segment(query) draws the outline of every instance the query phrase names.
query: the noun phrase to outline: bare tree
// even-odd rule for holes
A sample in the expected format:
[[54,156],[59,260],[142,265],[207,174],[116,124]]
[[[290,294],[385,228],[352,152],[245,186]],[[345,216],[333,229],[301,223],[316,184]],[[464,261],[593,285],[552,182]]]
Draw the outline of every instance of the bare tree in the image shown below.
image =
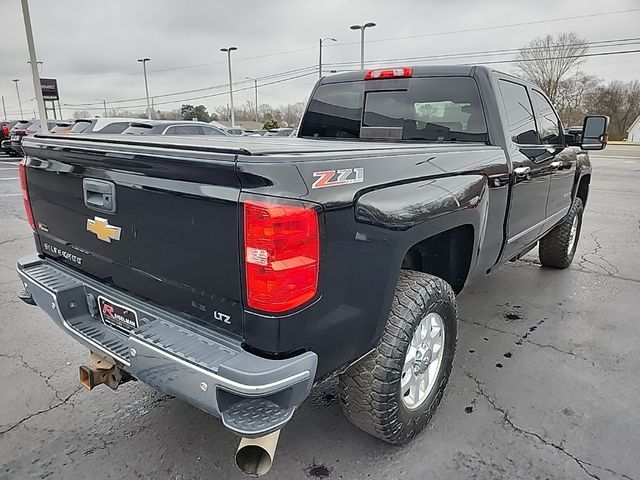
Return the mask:
[[292,104],[280,105],[278,110],[281,112],[282,120],[288,126],[297,126],[304,112],[305,106],[305,102],[297,102]]
[[584,60],[584,56],[588,50],[588,42],[572,32],[558,34],[556,38],[550,35],[532,40],[528,45],[520,49],[516,63],[523,76],[542,88],[552,102],[556,102],[562,81],[568,77],[573,69],[580,65]]
[[640,114],[640,81],[637,80],[625,83],[617,80],[613,80],[608,84],[599,87],[593,92],[586,96],[585,103],[588,107],[587,114],[601,114],[608,115],[611,120],[609,131],[611,140],[621,140],[626,137],[628,128]]
[[214,108],[214,114],[217,116],[219,120],[224,121],[229,121],[230,119],[230,108],[228,104],[226,105],[221,105]]
[[596,91],[601,84],[601,80],[596,76],[578,72],[573,76],[560,82],[558,89],[555,105],[562,120],[565,125],[570,126],[582,123],[582,120],[589,108],[585,100]]
[[74,111],[72,117],[74,119],[79,119],[90,118],[91,116],[90,112],[86,111]]

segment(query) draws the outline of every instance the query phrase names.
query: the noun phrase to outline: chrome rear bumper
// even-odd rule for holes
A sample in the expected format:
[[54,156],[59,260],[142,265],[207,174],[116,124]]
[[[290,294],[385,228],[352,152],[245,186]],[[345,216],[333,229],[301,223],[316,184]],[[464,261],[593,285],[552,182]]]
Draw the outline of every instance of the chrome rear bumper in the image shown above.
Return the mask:
[[[105,285],[64,265],[34,255],[19,259],[17,269],[27,295],[71,336],[91,350],[111,359],[136,378],[165,393],[176,396],[221,419],[225,426],[241,436],[258,437],[279,429],[290,420],[296,408],[308,395],[314,380],[317,361],[316,353],[308,352],[284,360],[271,360],[249,353],[243,349],[239,340],[187,321],[181,317]],[[108,327],[99,319],[96,300],[99,294],[136,309],[141,326],[129,333]]]

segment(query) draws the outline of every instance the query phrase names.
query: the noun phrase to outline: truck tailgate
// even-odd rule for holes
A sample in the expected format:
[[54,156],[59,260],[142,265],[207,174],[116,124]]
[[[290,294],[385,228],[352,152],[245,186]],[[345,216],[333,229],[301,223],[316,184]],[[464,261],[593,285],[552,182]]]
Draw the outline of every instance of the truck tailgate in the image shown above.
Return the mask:
[[220,327],[240,335],[242,331],[242,311],[239,254],[239,220],[238,203],[240,184],[235,171],[236,155],[231,152],[196,152],[167,147],[143,148],[139,146],[66,142],[62,145],[46,139],[34,139],[25,144],[27,159],[26,177],[39,246],[39,253],[56,259],[120,289],[192,317],[198,322]]

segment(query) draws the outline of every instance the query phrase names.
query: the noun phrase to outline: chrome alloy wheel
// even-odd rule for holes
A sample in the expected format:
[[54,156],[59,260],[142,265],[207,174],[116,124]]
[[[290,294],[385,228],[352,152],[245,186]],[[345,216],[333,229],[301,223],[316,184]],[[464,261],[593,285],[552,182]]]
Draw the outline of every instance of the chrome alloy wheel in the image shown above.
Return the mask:
[[573,250],[574,250],[576,241],[577,239],[577,235],[579,220],[578,215],[575,215],[573,220],[572,223],[571,227],[567,253],[570,255]]
[[403,403],[408,410],[418,409],[427,398],[435,385],[442,362],[445,338],[443,317],[436,313],[429,313],[421,321],[415,331],[405,357],[401,378],[401,393]]

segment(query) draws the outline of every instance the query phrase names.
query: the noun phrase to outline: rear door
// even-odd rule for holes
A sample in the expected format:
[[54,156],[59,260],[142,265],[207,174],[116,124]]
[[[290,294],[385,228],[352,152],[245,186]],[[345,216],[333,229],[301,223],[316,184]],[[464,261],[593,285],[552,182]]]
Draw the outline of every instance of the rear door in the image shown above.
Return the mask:
[[547,203],[553,158],[541,144],[537,131],[534,112],[528,89],[524,84],[517,83],[510,78],[499,78],[498,83],[505,115],[508,152],[512,165],[510,206],[507,224],[507,241],[502,258],[511,258],[528,246],[536,241],[547,218]]
[[241,292],[238,237],[239,221],[238,203],[240,184],[235,172],[235,154],[181,151],[174,148],[144,147],[136,145],[72,140],[30,139],[26,147],[28,157],[27,180],[32,209],[40,244],[40,252],[115,287],[210,325],[215,325],[240,334],[242,323]]
[[547,205],[547,221],[543,230],[551,228],[565,215],[570,207],[572,199],[572,193],[576,170],[577,156],[577,147],[569,147],[565,146],[564,132],[558,116],[547,98],[539,91],[532,89],[531,94],[536,113],[539,139],[551,158],[550,165],[552,169],[549,194]]

